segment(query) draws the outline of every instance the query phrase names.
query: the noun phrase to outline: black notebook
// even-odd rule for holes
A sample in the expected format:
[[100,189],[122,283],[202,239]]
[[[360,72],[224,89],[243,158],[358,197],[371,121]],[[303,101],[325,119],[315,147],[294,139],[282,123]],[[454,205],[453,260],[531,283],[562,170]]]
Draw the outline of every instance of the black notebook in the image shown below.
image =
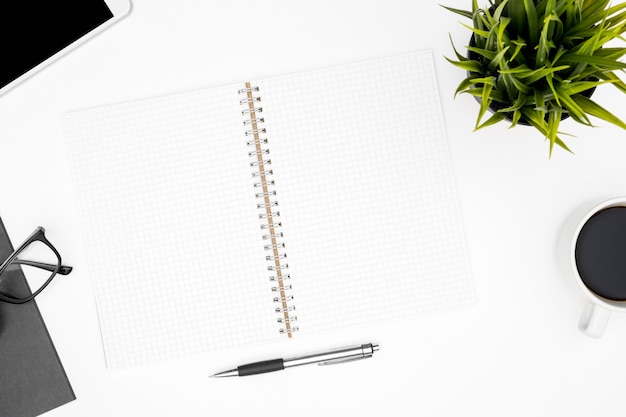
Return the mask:
[[[75,399],[74,394],[35,301],[19,305],[0,302],[0,416],[27,417],[39,415]],[[18,296],[31,294],[22,269],[8,271],[0,283],[0,291]],[[11,242],[0,218],[0,263],[14,251]]]

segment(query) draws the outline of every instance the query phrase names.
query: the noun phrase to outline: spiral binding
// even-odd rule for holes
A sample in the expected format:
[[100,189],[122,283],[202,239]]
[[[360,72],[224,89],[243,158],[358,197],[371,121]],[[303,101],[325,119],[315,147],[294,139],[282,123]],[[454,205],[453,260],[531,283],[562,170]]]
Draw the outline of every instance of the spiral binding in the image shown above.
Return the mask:
[[240,105],[245,106],[241,113],[244,118],[243,124],[245,128],[244,136],[252,139],[246,142],[247,146],[253,149],[247,153],[252,160],[249,165],[253,169],[252,176],[254,180],[253,187],[261,192],[255,192],[255,197],[261,201],[256,208],[260,210],[259,217],[261,223],[260,227],[263,232],[261,236],[264,241],[269,241],[263,248],[271,254],[265,257],[268,264],[267,269],[274,274],[268,278],[272,284],[271,290],[275,295],[272,300],[277,304],[275,311],[278,316],[277,321],[281,326],[279,332],[291,338],[294,332],[299,330],[295,323],[297,319],[293,302],[292,285],[287,283],[292,278],[287,272],[289,268],[282,231],[276,230],[282,227],[276,198],[275,181],[267,178],[273,175],[273,170],[267,167],[272,164],[269,158],[268,139],[260,136],[267,134],[266,129],[259,126],[266,121],[263,117],[258,117],[258,113],[263,113],[263,108],[256,105],[261,101],[260,88],[247,83],[245,88],[239,89],[238,93],[244,97],[240,100]]

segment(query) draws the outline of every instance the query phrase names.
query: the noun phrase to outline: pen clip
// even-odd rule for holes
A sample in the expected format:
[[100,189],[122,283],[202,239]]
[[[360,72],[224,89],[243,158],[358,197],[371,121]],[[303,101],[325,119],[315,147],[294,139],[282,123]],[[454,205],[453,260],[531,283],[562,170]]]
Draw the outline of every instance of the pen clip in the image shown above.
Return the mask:
[[361,360],[372,357],[371,353],[370,355],[361,355],[354,357],[350,357],[335,359],[330,360],[322,362],[319,362],[318,365],[322,366],[327,365],[331,365],[343,363],[356,361]]

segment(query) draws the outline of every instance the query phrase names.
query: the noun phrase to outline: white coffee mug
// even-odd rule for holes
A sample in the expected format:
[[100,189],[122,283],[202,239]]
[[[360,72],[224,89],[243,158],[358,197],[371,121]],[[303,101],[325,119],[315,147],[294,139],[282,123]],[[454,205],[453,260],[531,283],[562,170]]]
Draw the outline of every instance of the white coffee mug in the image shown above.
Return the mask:
[[626,197],[617,197],[595,204],[581,207],[571,215],[565,225],[559,242],[560,256],[566,269],[566,273],[573,276],[579,287],[589,300],[583,311],[578,326],[582,332],[592,337],[599,338],[603,334],[612,311],[626,312],[626,301],[616,301],[605,298],[597,294],[586,286],[580,274],[576,259],[576,247],[581,231],[591,217],[603,210],[613,207],[626,207]]

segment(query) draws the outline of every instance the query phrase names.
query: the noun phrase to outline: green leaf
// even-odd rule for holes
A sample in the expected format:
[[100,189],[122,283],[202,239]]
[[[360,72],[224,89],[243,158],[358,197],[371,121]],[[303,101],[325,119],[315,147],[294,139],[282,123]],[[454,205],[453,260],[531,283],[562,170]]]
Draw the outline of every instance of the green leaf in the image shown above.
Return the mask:
[[554,96],[555,101],[556,99],[557,104],[561,105],[560,104],[559,96],[553,82],[554,74],[548,74],[546,77],[546,81],[548,85]]
[[537,89],[534,91],[535,109],[535,110],[538,116],[541,120],[544,120],[547,109],[545,101],[545,96],[543,92]]
[[534,48],[538,44],[539,22],[537,10],[533,1],[531,0],[524,0],[525,17],[527,21],[528,27],[528,33],[530,40],[530,46]]
[[[473,27],[480,30],[484,30],[487,28],[483,22],[483,17],[482,10],[476,8],[473,12],[472,23],[473,21]],[[481,36],[474,36],[474,40],[477,47],[484,48],[486,44],[486,38]]]
[[478,115],[476,123],[476,128],[478,128],[481,120],[488,109],[491,102],[490,95],[493,88],[493,85],[489,83],[484,84],[481,99],[481,104]]
[[580,20],[581,16],[581,12],[577,1],[573,1],[565,4],[565,11],[563,12],[564,16],[565,27],[568,28],[573,26]]
[[512,40],[511,43],[515,45],[515,49],[511,56],[510,60],[518,62],[521,66],[521,64],[526,64],[527,61],[525,56],[522,54],[520,54],[520,51],[526,46],[526,42],[521,38],[518,37],[516,40]]
[[599,12],[605,9],[608,4],[609,4],[610,0],[595,0],[591,1],[584,1],[582,6],[581,15],[582,19],[586,19],[597,14]]
[[488,65],[490,68],[495,69],[504,66],[501,64],[506,63],[506,61],[505,56],[509,49],[509,45],[502,50],[492,59]]
[[467,71],[479,73],[482,72],[482,67],[479,62],[471,60],[463,61],[454,61],[446,57],[444,57],[447,61],[456,66]]
[[582,110],[591,115],[598,118],[606,121],[626,130],[626,124],[620,119],[602,107],[592,100],[588,98],[583,96],[578,95],[572,97],[572,98]]
[[573,116],[571,117],[576,117],[578,121],[586,125],[591,126],[591,123],[588,118],[585,112],[574,100],[570,94],[561,87],[557,87],[556,89],[563,107]]
[[472,19],[473,15],[474,14],[470,11],[468,11],[457,9],[443,5],[440,4],[440,6],[448,10],[449,11],[457,14],[467,18]]
[[562,112],[561,108],[555,107],[549,111],[547,133],[548,133],[547,137],[550,143],[549,155],[551,158],[554,145],[556,141],[558,130],[559,125],[561,120]]
[[607,19],[606,18],[607,27],[616,29],[619,33],[623,33],[623,28],[622,28],[624,20],[626,19],[626,11],[618,14]]
[[555,0],[548,0],[545,2],[545,6],[541,15],[541,20],[545,21],[545,20],[548,16],[555,15],[557,5],[557,1]]
[[527,121],[544,135],[544,137],[547,137],[548,130],[547,129],[547,124],[544,117],[540,117],[537,113],[527,108],[521,110]]
[[527,100],[527,96],[523,94],[519,94],[514,103],[510,106],[499,110],[499,112],[507,113],[519,110],[520,109],[524,106],[526,105]]
[[562,148],[567,151],[573,154],[573,151],[568,147],[566,145],[558,136],[555,139],[555,143]]
[[480,130],[481,129],[495,124],[505,119],[506,117],[505,113],[500,113],[496,112],[487,120],[482,124],[476,127],[475,127],[474,131]]
[[556,67],[550,68],[545,67],[537,69],[532,71],[526,67],[518,67],[517,69],[508,71],[501,71],[501,73],[511,73],[516,75],[519,80],[523,81],[527,85],[531,84],[541,79],[546,78],[550,74],[570,68],[568,65],[564,65]]
[[464,92],[473,86],[476,83],[473,81],[474,77],[473,76],[469,76],[462,81],[461,82],[458,86],[454,94],[454,98],[455,97],[460,93]]
[[515,74],[519,76],[521,78],[528,75],[533,72],[532,71],[528,66],[524,64],[516,67],[498,71],[502,74]]
[[590,123],[588,123],[584,120],[580,119],[577,115],[570,113],[568,113],[574,121],[580,124],[582,124],[589,127],[593,127],[594,126]]
[[[495,21],[500,21],[504,11],[505,7],[507,7],[507,4],[509,0],[503,0],[496,8],[494,12],[493,17]],[[512,1],[516,1],[518,0],[514,0]]]
[[561,66],[550,68],[540,68],[534,71],[529,77],[524,80],[527,84],[531,84],[545,78],[550,75],[570,68],[566,64],[565,66]]
[[521,111],[519,110],[514,110],[513,113],[512,122],[510,128],[516,127],[522,115]]
[[514,32],[518,37],[525,36],[526,22],[525,17],[524,0],[510,0],[506,6],[506,15],[512,19],[512,25]]
[[554,55],[553,59],[550,66],[553,67],[557,66],[556,64],[561,57],[569,51],[562,46],[564,45],[561,45]]
[[608,0],[594,0],[587,2],[586,1],[583,7],[581,21],[576,25],[568,29],[565,34],[566,37],[572,37],[586,29],[592,28],[597,23],[602,21],[608,17],[626,8],[626,2],[606,9],[606,5],[610,4]]
[[565,54],[560,58],[560,63],[582,64],[589,65],[593,65],[601,68],[604,70],[620,70],[626,69],[626,64],[612,59],[599,56],[590,55],[572,54]]
[[572,82],[568,84],[567,89],[570,95],[579,94],[583,92],[591,89],[603,84],[610,83],[612,81],[575,81],[577,82]]
[[493,28],[497,23],[497,22],[490,13],[488,9],[482,9],[477,15],[477,17],[481,22],[484,28],[485,29],[489,30]]
[[468,46],[467,49],[477,54],[482,56],[490,61],[493,60],[496,54],[495,52],[484,49],[471,46]]
[[538,66],[544,66],[546,63],[549,55],[550,49],[555,48],[555,45],[551,37],[551,34],[553,30],[554,24],[553,22],[560,21],[555,14],[551,14],[545,18],[542,30],[541,30],[539,42],[537,48],[537,54],[536,61]]
[[480,37],[484,38],[488,38],[490,33],[489,31],[482,30],[478,28],[473,27],[463,24],[462,25]]
[[626,48],[618,48],[604,47],[594,52],[594,56],[597,56],[605,58],[614,60],[618,60],[623,57],[626,53]]
[[[544,118],[540,118],[535,111],[527,108],[523,108],[522,112],[528,122],[547,138],[548,138],[548,125]],[[554,142],[556,144],[568,152],[573,153],[559,137],[555,135]]]
[[[510,23],[512,19],[503,16],[497,27],[497,41],[498,51],[504,49],[505,44],[509,42],[509,39],[505,32],[506,28]],[[506,46],[507,50],[510,46]]]
[[469,61],[469,59],[461,54],[460,54],[456,48],[452,39],[451,35],[449,33],[449,36],[450,42],[457,58],[460,61]]
[[598,78],[608,81],[609,81],[617,88],[621,91],[626,94],[626,84],[616,75],[612,72],[604,72],[606,73],[601,73],[597,74]]
[[537,16],[544,16],[547,3],[547,0],[540,0],[535,2],[535,6],[537,14]]
[[495,77],[489,76],[490,77],[474,78],[474,83],[479,84],[485,84],[490,85],[493,87],[497,86],[496,85],[496,82]]
[[[490,99],[491,97],[492,102],[495,101],[499,103],[507,103],[510,101],[504,95],[497,90],[493,89],[490,94]],[[460,93],[465,93],[471,95],[480,99],[483,94],[483,87],[478,87],[476,88],[471,88]]]
[[[530,94],[532,90],[530,87],[529,87],[523,82],[513,75],[509,74],[502,74],[502,77],[506,79],[511,82],[515,89],[525,94]],[[510,92],[508,97],[514,97],[515,95],[516,94]]]

